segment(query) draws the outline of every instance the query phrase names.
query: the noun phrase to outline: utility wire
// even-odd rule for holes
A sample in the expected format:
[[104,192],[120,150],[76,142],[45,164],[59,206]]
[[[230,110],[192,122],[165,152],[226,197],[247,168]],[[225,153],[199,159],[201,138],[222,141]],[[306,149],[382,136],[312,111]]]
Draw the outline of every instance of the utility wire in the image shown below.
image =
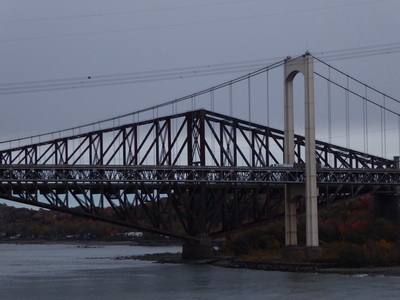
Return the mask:
[[282,58],[271,58],[262,60],[253,60],[238,62],[210,65],[169,69],[149,71],[114,74],[80,77],[74,77],[61,79],[43,80],[0,84],[0,95],[4,95],[25,93],[49,91],[84,88],[110,86],[116,85],[129,84],[167,80],[190,78],[194,77],[215,75],[248,71],[256,69],[268,62],[282,60]]
[[[123,73],[117,74],[70,78],[34,81],[4,84],[0,84],[0,95],[20,93],[26,93],[35,91],[54,90],[123,84],[130,83],[193,77],[237,72],[258,66],[263,61],[267,61],[272,59],[261,59],[256,60],[201,66],[139,72]],[[130,116],[134,116],[147,111],[156,109],[170,105],[175,105],[179,102],[199,96],[233,84],[250,78],[278,67],[284,64],[284,58],[276,63],[235,79],[190,95],[175,99],[171,101],[148,108],[112,118],[92,123],[63,130],[27,137],[0,142],[0,144],[8,143],[47,136],[71,131],[101,124]],[[321,52],[321,56],[327,55],[328,60],[336,60],[349,58],[362,57],[370,55],[379,55],[390,53],[387,50],[400,52],[400,43],[386,44],[331,51],[327,52]],[[390,99],[400,104],[400,101],[364,84],[358,80],[340,71],[314,56],[317,61],[359,83],[364,85],[370,89],[385,96],[385,99]],[[332,81],[328,78],[320,74],[315,72],[315,74],[351,93],[363,99],[364,97]],[[399,114],[385,107],[366,99],[370,103],[398,116]],[[82,84],[83,79],[88,80],[91,84]],[[91,80],[96,78],[100,78],[97,80]]]
[[[380,3],[392,0],[372,0],[355,3],[337,4],[327,6],[308,8],[304,8],[293,10],[286,10],[278,12],[272,12],[256,14],[253,14],[249,16],[244,16],[225,18],[202,21],[192,22],[187,23],[167,24],[143,27],[96,32],[79,33],[73,34],[60,35],[13,39],[0,40],[0,42],[10,42],[47,39],[56,38],[75,37],[99,34],[106,34],[128,32],[139,30],[152,30],[161,28],[182,27],[214,23],[229,22],[244,20],[253,20],[259,18],[265,18],[273,16],[315,12],[352,6],[356,6],[369,4]],[[159,10],[183,8],[194,8],[204,6],[213,6],[221,4],[225,4],[251,1],[253,0],[238,0],[238,1],[204,4],[191,5],[172,8],[161,8]],[[96,17],[122,14],[125,12],[118,12],[114,13],[106,13],[92,14],[80,16],[60,17],[65,19],[85,17]],[[128,11],[124,13],[132,13],[154,11],[157,9],[152,9],[148,10]],[[37,21],[41,18],[36,19],[23,19],[19,21]],[[57,16],[56,18],[46,18],[49,20],[57,20]],[[6,22],[13,22],[13,20],[5,21]]]
[[259,1],[257,0],[230,0],[232,1],[227,1],[215,3],[205,3],[189,5],[177,6],[162,7],[146,9],[121,11],[111,12],[106,13],[102,12],[93,13],[78,15],[73,15],[65,16],[33,18],[16,19],[12,19],[0,21],[0,24],[9,23],[33,22],[52,21],[71,19],[92,18],[103,17],[120,15],[149,13],[183,9],[194,8],[199,8],[203,7],[216,6],[230,4],[234,4],[250,2]]
[[[175,68],[112,74],[98,75],[93,75],[54,79],[7,83],[0,84],[0,95],[6,95],[37,92],[55,91],[62,90],[110,86],[170,80],[225,74],[251,71],[266,65],[283,59],[283,57],[277,57],[273,58],[258,59],[217,64],[202,65],[189,67]],[[350,59],[400,52],[400,42],[393,43],[353,48],[321,52],[316,52],[316,55],[324,59],[323,61],[314,56],[316,60],[327,65],[326,61]],[[339,72],[340,71],[331,66],[329,66]]]

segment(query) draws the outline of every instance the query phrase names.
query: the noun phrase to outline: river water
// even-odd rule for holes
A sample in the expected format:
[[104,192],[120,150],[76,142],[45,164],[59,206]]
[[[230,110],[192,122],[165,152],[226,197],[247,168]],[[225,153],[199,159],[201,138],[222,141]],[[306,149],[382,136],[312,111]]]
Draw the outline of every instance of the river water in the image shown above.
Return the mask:
[[363,275],[351,276],[328,274],[307,274],[220,268],[206,265],[171,264],[159,264],[145,261],[112,259],[121,256],[126,256],[150,253],[171,252],[178,252],[182,249],[176,246],[160,247],[144,247],[121,245],[113,245],[84,247],[77,245],[54,244],[46,245],[32,245],[0,244],[0,300],[31,299],[50,300],[61,299],[119,299],[221,299],[378,299],[398,299],[400,295],[400,278],[377,276],[372,277]]

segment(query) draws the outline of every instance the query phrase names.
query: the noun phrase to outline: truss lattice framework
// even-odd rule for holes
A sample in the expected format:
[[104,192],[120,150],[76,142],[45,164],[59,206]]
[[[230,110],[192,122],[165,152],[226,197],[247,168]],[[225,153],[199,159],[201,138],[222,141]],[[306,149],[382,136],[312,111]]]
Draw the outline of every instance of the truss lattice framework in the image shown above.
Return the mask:
[[[305,177],[302,153],[304,153],[304,137],[295,136],[295,153],[297,165],[289,166],[281,165],[283,154],[283,131],[201,110],[176,115],[49,141],[0,151],[0,198],[77,215],[187,240],[197,240],[206,235],[211,238],[226,234],[231,231],[268,221],[283,215],[283,185],[288,184],[304,184]],[[394,161],[388,160],[317,141],[316,160],[321,165],[316,176],[320,187],[320,201],[368,192],[387,190],[398,184],[400,175],[393,167]]]
[[142,182],[113,184],[109,182],[99,183],[85,183],[71,182],[65,185],[47,182],[14,182],[0,184],[0,197],[14,201],[86,217],[141,230],[175,237],[187,240],[196,240],[203,236],[213,238],[244,226],[249,226],[260,222],[282,213],[281,200],[283,189],[267,185],[251,184],[234,184],[214,185],[203,183],[185,183],[167,182],[157,183]]
[[[227,167],[216,170],[208,167],[155,167],[75,166],[0,166],[0,198],[91,218],[129,227],[188,240],[196,240],[202,236],[217,237],[238,229],[245,228],[264,221],[271,221],[283,215],[283,185],[288,184],[304,184],[304,169],[282,168],[235,168]],[[398,184],[400,175],[394,170],[355,170],[350,173],[343,170],[320,170],[317,177],[320,184],[320,202],[327,202],[334,198],[353,196],[362,193],[389,190],[391,186]]]
[[[198,110],[185,113],[92,132],[14,148],[0,151],[0,165],[111,165],[134,166],[143,165],[174,166],[192,166],[267,167],[273,164],[281,164],[283,160],[283,131],[270,128],[234,118],[203,110]],[[328,168],[365,168],[370,169],[393,168],[393,161],[375,156],[317,141],[316,148],[316,159],[318,164]],[[304,137],[295,135],[295,159],[297,163],[304,163]]]

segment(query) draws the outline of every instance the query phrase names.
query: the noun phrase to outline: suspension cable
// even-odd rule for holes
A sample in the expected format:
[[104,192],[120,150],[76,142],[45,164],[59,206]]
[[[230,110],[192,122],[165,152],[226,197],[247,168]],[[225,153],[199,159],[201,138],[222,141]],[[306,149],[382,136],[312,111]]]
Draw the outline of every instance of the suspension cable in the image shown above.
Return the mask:
[[395,99],[395,98],[388,95],[372,87],[367,85],[359,80],[349,75],[330,65],[314,56],[313,57],[314,59],[330,68],[335,71],[343,75],[360,84],[361,85],[368,87],[371,90],[379,94],[384,95],[389,99],[394,101],[400,104],[400,100]]
[[[331,83],[336,86],[341,88],[346,91],[347,91],[351,94],[363,99],[369,103],[380,108],[384,106],[365,98],[364,96],[359,94],[359,93],[352,91],[348,88],[331,80],[330,81]],[[329,78],[319,73],[314,71],[314,74],[326,80],[329,80]],[[397,113],[394,111],[388,108],[385,108],[386,111],[391,113],[397,116],[399,116],[399,113]],[[386,95],[386,98],[389,98],[396,101],[400,103],[400,101],[397,100],[385,94],[381,93],[379,94],[384,95]],[[349,78],[351,78],[350,75]]]
[[285,64],[286,59],[284,59],[265,67],[259,69],[250,73],[241,76],[229,81],[224,82],[218,85],[200,91],[195,93],[178,98],[153,106],[138,110],[133,112],[102,120],[66,129],[54,131],[36,135],[2,141],[0,141],[0,145],[7,143],[17,142],[19,143],[22,141],[27,140],[31,138],[38,138],[47,136],[58,133],[58,134],[71,132],[73,130],[77,129],[81,130],[81,129],[93,126],[96,124],[100,125],[102,123],[112,122],[114,119],[121,118],[121,119],[132,116],[142,113],[150,111],[155,108],[160,108],[172,105],[181,102],[193,99],[195,97],[209,93],[212,90],[216,90],[221,89],[248,79],[263,73],[269,70],[275,69]]

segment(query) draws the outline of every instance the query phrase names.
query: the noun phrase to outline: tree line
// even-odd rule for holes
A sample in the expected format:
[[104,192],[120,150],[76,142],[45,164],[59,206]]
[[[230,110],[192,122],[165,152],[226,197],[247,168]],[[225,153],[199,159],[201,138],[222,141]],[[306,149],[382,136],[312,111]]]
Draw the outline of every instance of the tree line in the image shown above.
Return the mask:
[[127,228],[76,216],[69,214],[43,209],[38,209],[18,208],[4,204],[0,204],[0,237],[14,239],[18,238],[23,239],[54,239],[77,238],[112,238],[123,237],[123,232],[131,231]]

